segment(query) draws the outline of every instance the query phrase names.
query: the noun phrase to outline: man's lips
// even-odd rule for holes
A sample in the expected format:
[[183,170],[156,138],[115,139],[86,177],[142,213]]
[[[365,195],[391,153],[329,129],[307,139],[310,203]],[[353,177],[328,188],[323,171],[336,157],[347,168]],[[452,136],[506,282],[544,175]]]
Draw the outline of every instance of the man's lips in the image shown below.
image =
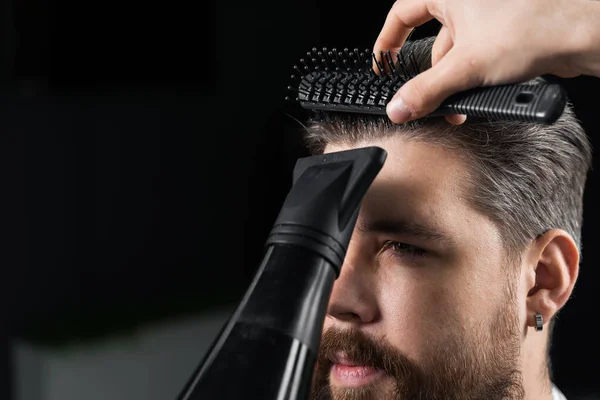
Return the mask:
[[383,375],[384,371],[371,366],[362,365],[346,357],[342,354],[337,354],[332,360],[331,377],[332,383],[340,386],[351,387],[356,387],[368,384]]

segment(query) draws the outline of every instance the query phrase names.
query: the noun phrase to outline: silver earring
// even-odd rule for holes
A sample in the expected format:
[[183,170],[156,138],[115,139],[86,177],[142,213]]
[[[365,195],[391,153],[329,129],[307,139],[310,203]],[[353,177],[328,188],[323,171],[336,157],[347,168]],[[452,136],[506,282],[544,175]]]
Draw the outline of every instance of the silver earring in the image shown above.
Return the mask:
[[542,331],[543,329],[543,317],[540,313],[536,313],[535,318],[535,324],[536,322],[535,330],[538,331]]

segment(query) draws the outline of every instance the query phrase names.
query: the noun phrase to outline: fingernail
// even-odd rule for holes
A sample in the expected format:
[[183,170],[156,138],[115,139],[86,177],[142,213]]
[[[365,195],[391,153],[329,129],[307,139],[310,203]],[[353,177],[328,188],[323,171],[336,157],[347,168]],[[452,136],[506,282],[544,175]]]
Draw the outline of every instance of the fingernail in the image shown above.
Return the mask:
[[397,96],[390,101],[387,106],[386,111],[390,119],[397,123],[401,123],[405,122],[410,119],[412,114],[401,98]]

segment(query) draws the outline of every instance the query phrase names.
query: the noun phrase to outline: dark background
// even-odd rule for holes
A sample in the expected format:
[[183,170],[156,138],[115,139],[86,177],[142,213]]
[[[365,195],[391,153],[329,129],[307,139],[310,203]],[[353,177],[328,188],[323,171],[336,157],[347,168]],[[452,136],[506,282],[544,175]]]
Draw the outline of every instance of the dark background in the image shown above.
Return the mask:
[[[312,46],[371,48],[392,2],[356,2],[337,0],[158,2],[57,2],[37,0],[6,0],[0,4],[0,168],[2,175],[3,277],[1,291],[7,312],[2,314],[3,359],[0,398],[10,398],[9,336],[56,346],[130,331],[140,324],[238,302],[261,258],[264,241],[291,183],[291,172],[296,159],[307,154],[301,144],[299,124],[286,114],[292,111],[283,101],[293,64]],[[556,382],[570,399],[582,394],[600,392],[599,344],[595,325],[599,271],[594,228],[600,217],[595,209],[598,177],[591,173],[585,199],[584,258],[579,283],[556,328],[553,356]],[[599,93],[600,80],[584,77],[563,82],[593,143],[597,145],[596,99],[587,93]],[[415,37],[437,34],[438,25],[432,22],[416,31]]]

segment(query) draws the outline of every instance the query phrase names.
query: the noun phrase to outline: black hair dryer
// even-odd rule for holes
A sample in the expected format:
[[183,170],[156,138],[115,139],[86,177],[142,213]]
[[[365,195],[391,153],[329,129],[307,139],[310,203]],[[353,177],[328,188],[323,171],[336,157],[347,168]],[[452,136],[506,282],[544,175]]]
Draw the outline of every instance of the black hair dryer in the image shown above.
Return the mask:
[[224,327],[179,396],[179,400],[230,400],[237,399],[286,400],[305,400],[309,395],[324,320],[334,281],[338,277],[356,221],[363,197],[384,164],[387,154],[382,148],[368,147],[298,159],[294,171],[294,182],[267,240],[265,254],[256,275],[236,310]]

